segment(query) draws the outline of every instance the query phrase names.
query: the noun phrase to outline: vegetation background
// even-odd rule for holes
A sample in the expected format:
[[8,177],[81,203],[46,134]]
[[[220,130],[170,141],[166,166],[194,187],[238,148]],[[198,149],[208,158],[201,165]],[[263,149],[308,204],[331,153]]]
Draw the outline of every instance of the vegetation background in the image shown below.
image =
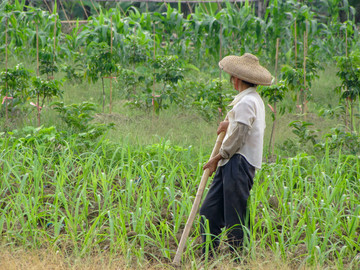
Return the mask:
[[198,221],[194,224],[182,261],[183,269],[232,269],[246,267],[257,269],[358,269],[360,262],[360,215],[359,108],[358,97],[360,92],[359,3],[345,0],[293,1],[264,1],[262,12],[252,3],[204,3],[180,4],[84,1],[4,1],[0,2],[1,34],[1,79],[0,202],[0,228],[1,236],[0,269],[49,269],[150,268],[173,269],[171,262],[193,201],[202,172],[202,166],[208,159],[215,141],[218,122],[223,119],[233,95],[227,75],[218,71],[217,62],[225,55],[253,52],[274,76],[274,86],[258,88],[268,106],[263,168],[257,172],[250,205],[251,231],[244,249],[234,256],[227,252],[226,230],[222,236],[222,247],[215,261],[201,260]]

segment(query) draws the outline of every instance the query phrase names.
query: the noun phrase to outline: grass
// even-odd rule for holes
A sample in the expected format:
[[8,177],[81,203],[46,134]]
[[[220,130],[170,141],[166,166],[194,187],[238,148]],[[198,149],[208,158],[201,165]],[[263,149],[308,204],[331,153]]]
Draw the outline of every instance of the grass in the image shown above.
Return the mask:
[[[1,184],[1,210],[0,227],[4,244],[15,249],[19,245],[25,248],[40,249],[47,246],[52,250],[61,254],[83,258],[93,253],[109,252],[110,256],[121,256],[128,267],[144,266],[148,264],[169,267],[194,198],[201,174],[201,166],[209,154],[177,146],[163,140],[157,144],[142,146],[132,145],[127,138],[117,143],[105,142],[95,144],[87,150],[80,147],[76,140],[39,142],[39,138],[14,140],[10,137],[1,139],[1,152],[3,180]],[[360,265],[356,257],[359,252],[360,194],[359,182],[360,162],[357,156],[344,155],[317,157],[305,154],[300,154],[296,157],[267,164],[257,173],[251,197],[250,209],[253,228],[250,235],[250,241],[239,256],[257,262],[263,254],[269,254],[296,267],[317,265],[324,266],[336,264],[336,268],[355,269]],[[200,259],[200,249],[199,224],[196,220],[187,243],[182,262],[192,269],[200,269],[204,263]],[[206,262],[211,269],[211,264],[234,259],[225,252],[226,245],[215,262]]]
[[[18,269],[29,268],[40,269],[46,265],[54,265],[54,269],[97,269],[98,265],[109,269],[128,268],[173,269],[170,263],[175,253],[180,236],[191,208],[202,173],[201,167],[208,159],[216,137],[217,121],[207,122],[194,111],[173,106],[158,115],[125,107],[119,90],[114,91],[114,114],[97,112],[94,120],[102,123],[115,122],[115,128],[109,131],[104,139],[86,144],[77,136],[62,138],[55,129],[43,134],[35,133],[0,137],[0,171],[3,176],[0,185],[0,231],[4,248],[0,255],[0,268],[11,269],[13,263]],[[281,152],[280,147],[289,138],[297,140],[288,125],[291,121],[300,119],[315,123],[313,129],[320,129],[319,136],[330,132],[331,128],[341,124],[341,119],[331,119],[318,116],[319,107],[326,107],[328,103],[337,104],[335,95],[331,94],[336,83],[334,68],[327,67],[313,85],[313,101],[309,102],[310,113],[305,117],[289,112],[279,118],[276,141],[276,157],[264,163],[263,169],[257,172],[250,200],[250,208],[252,228],[249,241],[237,256],[246,260],[245,266],[254,269],[357,269],[360,265],[359,253],[360,231],[360,162],[357,155],[343,154],[340,150],[333,154],[328,145],[319,153],[309,151],[303,145],[295,156],[284,159],[292,152]],[[229,256],[225,242],[215,261],[202,261],[200,257],[201,244],[199,234],[198,219],[193,227],[185,249],[182,264],[185,269],[225,269],[236,269],[235,256]],[[85,83],[74,86],[65,82],[63,99],[66,104],[87,100],[101,104],[99,84],[91,85]],[[59,130],[66,130],[66,126],[55,112],[48,107],[44,109],[42,119],[45,127],[53,125]],[[268,109],[264,151],[266,154],[271,126],[271,117]],[[22,121],[22,125],[36,125],[35,111]],[[289,100],[287,106],[294,106]],[[34,264],[28,263],[30,257]]]

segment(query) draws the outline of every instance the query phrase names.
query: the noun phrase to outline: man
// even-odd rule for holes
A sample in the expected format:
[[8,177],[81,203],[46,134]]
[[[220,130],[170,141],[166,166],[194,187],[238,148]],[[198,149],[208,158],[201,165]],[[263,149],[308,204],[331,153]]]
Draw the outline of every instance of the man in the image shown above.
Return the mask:
[[223,142],[218,154],[207,162],[203,169],[209,169],[210,177],[216,169],[216,174],[200,210],[200,215],[202,216],[201,227],[203,242],[206,242],[206,218],[208,221],[208,225],[214,251],[220,243],[218,237],[224,227],[228,230],[228,241],[232,250],[242,245],[244,233],[242,225],[249,226],[245,222],[247,203],[256,169],[260,169],[262,161],[263,140],[265,125],[265,111],[264,104],[260,96],[256,91],[257,85],[270,85],[272,80],[270,72],[260,65],[257,57],[246,52],[243,56],[228,56],[222,59],[219,63],[220,68],[231,75],[230,80],[235,90],[240,92],[231,103],[232,108],[227,115],[225,121],[220,123],[217,133],[226,132]]

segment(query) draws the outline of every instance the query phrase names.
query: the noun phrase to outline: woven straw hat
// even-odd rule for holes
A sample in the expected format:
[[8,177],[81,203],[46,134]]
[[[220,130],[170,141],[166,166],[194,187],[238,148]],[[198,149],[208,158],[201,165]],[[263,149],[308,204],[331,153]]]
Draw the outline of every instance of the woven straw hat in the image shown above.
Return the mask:
[[249,53],[245,53],[244,55],[240,56],[236,56],[232,55],[224,57],[219,63],[219,67],[226,72],[244,81],[258,85],[271,85],[272,78],[271,74],[267,69],[260,65],[257,57]]

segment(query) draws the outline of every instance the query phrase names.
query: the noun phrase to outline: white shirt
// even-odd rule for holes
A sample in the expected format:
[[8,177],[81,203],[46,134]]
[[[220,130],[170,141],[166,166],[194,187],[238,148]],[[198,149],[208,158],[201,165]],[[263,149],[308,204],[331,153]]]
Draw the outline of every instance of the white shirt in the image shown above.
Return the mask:
[[[227,116],[229,124],[223,143],[229,138],[235,129],[237,122],[248,126],[249,130],[242,147],[236,150],[236,153],[240,154],[245,157],[248,162],[257,169],[261,169],[262,160],[264,131],[266,126],[265,121],[265,107],[263,102],[255,87],[250,87],[237,95],[232,103],[230,105],[234,107],[228,112]],[[218,165],[221,166],[225,165],[229,159],[221,159]]]

